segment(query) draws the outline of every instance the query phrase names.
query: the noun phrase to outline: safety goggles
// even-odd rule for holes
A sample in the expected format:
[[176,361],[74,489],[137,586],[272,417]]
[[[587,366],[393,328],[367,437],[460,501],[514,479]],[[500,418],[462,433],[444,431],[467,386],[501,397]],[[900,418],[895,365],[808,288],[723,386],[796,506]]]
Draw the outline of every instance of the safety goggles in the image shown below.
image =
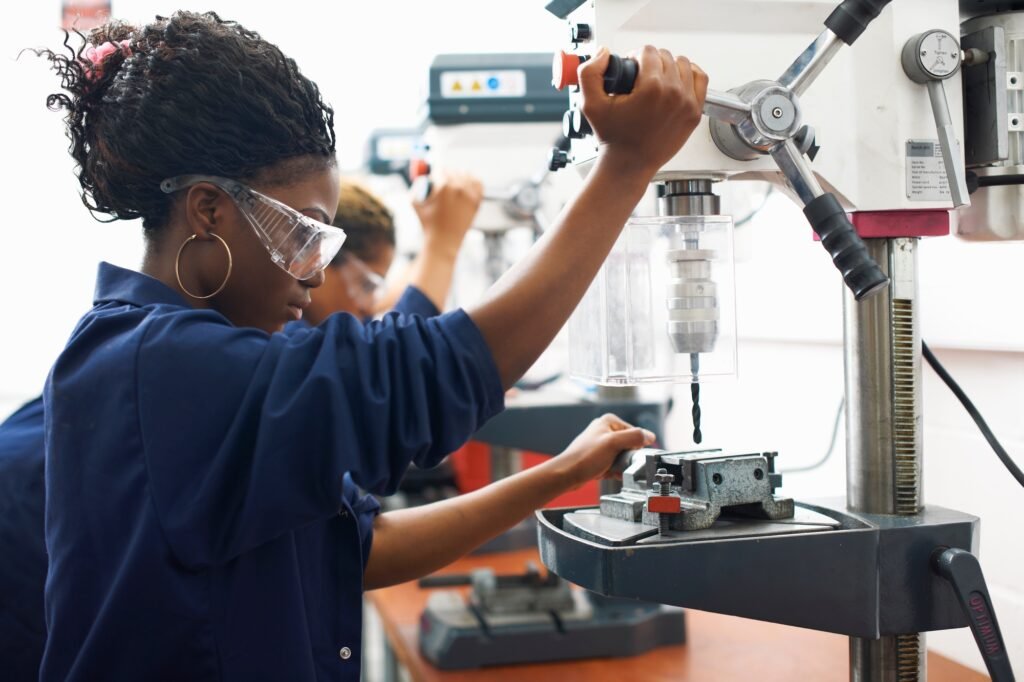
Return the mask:
[[350,297],[359,301],[366,301],[375,299],[385,285],[385,278],[375,272],[362,260],[349,252],[341,251],[338,256],[338,264],[342,266],[342,272],[349,290]]
[[203,182],[212,184],[228,194],[252,227],[270,255],[274,263],[298,280],[306,280],[320,272],[335,258],[347,236],[342,229],[315,220],[274,199],[252,189],[237,181],[217,176],[197,175],[183,175],[163,180],[160,185],[162,191],[169,194]]

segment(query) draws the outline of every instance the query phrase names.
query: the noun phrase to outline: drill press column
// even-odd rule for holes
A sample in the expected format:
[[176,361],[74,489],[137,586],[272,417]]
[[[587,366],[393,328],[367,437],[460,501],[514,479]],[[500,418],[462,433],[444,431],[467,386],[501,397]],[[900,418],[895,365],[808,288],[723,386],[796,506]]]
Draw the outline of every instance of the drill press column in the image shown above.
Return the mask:
[[[881,514],[914,515],[922,510],[921,475],[921,345],[917,309],[917,238],[866,239],[870,254],[892,280],[887,293],[858,302],[847,290],[844,294],[844,349],[847,416],[847,505],[851,511]],[[925,679],[925,635],[910,633],[876,639],[850,638],[851,681],[856,682],[909,682]]]

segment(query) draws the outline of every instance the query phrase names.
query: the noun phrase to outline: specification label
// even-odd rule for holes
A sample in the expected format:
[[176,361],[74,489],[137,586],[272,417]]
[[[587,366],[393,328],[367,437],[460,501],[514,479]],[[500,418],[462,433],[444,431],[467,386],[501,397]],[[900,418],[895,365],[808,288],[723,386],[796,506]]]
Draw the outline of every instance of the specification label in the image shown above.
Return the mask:
[[950,201],[950,193],[940,146],[937,140],[907,140],[906,145],[906,186],[907,198],[912,201]]

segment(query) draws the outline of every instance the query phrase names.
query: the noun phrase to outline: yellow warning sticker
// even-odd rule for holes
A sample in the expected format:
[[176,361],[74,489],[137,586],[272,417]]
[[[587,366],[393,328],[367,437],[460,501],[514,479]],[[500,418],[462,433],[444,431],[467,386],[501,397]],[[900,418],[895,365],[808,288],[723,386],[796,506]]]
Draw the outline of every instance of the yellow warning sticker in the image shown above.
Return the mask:
[[506,70],[480,71],[459,70],[440,72],[440,95],[445,98],[499,98],[522,97],[526,96],[526,73],[522,70]]

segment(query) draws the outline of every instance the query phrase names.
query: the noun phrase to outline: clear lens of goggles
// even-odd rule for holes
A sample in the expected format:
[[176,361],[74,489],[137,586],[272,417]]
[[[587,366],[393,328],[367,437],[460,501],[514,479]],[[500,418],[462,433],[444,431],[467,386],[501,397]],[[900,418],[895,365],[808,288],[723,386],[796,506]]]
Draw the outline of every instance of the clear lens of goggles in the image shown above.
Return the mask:
[[194,175],[183,175],[161,181],[161,190],[169,194],[202,182],[213,184],[227,193],[233,200],[255,231],[276,264],[298,280],[306,280],[325,268],[337,254],[346,238],[344,231],[336,227],[322,223],[298,212],[291,208],[236,181],[216,176]]
[[385,278],[376,273],[363,261],[349,252],[342,251],[339,256],[342,263],[350,267],[353,272],[346,272],[346,278],[350,286],[350,295],[354,297],[358,296],[374,298],[385,284]]

